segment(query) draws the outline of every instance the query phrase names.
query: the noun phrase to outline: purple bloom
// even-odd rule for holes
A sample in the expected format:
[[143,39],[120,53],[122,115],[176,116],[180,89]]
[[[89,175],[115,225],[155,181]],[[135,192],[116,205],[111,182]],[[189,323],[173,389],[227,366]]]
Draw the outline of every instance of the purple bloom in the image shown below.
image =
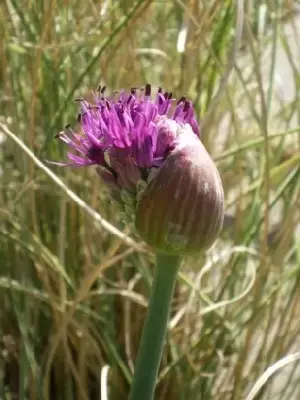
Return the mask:
[[68,162],[56,164],[63,166],[80,166],[98,165],[97,171],[110,188],[114,198],[120,200],[117,189],[129,191],[136,195],[138,182],[142,179],[146,181],[151,171],[160,167],[179,142],[179,127],[185,124],[189,124],[195,135],[199,136],[199,128],[195,118],[191,102],[182,97],[176,105],[171,93],[167,92],[163,93],[159,87],[154,101],[151,97],[151,86],[147,84],[144,90],[132,88],[129,94],[124,91],[116,93],[109,97],[105,97],[105,86],[94,95],[94,104],[90,104],[84,99],[79,99],[81,106],[81,112],[78,117],[83,134],[78,134],[68,125],[65,130],[56,136],[67,144],[71,151],[67,154]]
[[69,162],[64,165],[86,166],[95,164],[108,168],[106,157],[110,158],[112,153],[116,162],[128,159],[138,168],[148,168],[160,166],[168,154],[174,149],[177,140],[175,123],[169,124],[170,120],[182,124],[189,123],[195,134],[199,136],[199,128],[194,116],[192,104],[182,97],[172,113],[171,109],[174,102],[171,93],[167,92],[163,94],[160,88],[157,93],[155,101],[151,100],[151,86],[147,83],[143,96],[142,91],[138,96],[138,90],[132,87],[130,95],[122,91],[117,98],[108,98],[104,96],[105,86],[95,97],[95,104],[90,104],[84,99],[79,99],[81,103],[81,112],[79,116],[84,136],[80,136],[69,127],[57,136],[78,154],[68,153]]

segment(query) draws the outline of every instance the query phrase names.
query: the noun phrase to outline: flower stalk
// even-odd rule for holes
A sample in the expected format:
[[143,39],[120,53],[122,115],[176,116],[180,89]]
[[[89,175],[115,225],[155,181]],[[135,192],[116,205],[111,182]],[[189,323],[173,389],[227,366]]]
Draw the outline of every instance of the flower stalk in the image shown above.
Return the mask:
[[156,257],[156,266],[150,299],[136,362],[134,376],[129,398],[131,400],[152,400],[154,397],[155,386],[163,351],[163,346],[166,334],[170,307],[171,302],[181,261],[181,257],[158,253]]

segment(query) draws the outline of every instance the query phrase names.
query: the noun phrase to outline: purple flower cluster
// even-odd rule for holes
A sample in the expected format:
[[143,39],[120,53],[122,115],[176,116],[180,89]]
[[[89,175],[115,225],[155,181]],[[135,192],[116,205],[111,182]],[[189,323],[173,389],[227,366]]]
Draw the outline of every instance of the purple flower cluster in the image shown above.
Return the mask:
[[123,156],[129,156],[139,168],[150,168],[154,166],[160,166],[169,152],[174,148],[174,134],[169,131],[168,120],[190,124],[195,134],[199,136],[199,130],[191,103],[184,98],[179,100],[173,113],[171,113],[172,104],[174,100],[169,92],[162,93],[160,88],[157,93],[155,101],[151,101],[151,87],[148,83],[140,97],[136,88],[131,88],[131,93],[121,92],[115,100],[114,97],[108,98],[104,96],[105,87],[99,89],[98,93],[95,97],[95,105],[90,104],[84,99],[79,99],[81,103],[81,113],[79,117],[83,130],[84,136],[79,135],[67,126],[67,130],[57,136],[79,154],[68,153],[69,163],[64,165],[85,166],[95,164],[107,166],[104,155],[106,151],[115,150]]
[[160,168],[168,156],[175,148],[180,140],[180,132],[183,126],[189,125],[189,129],[195,137],[199,136],[199,127],[196,121],[191,102],[182,97],[176,104],[170,92],[163,93],[159,87],[154,100],[151,99],[151,86],[147,83],[143,89],[132,88],[129,94],[124,91],[113,93],[110,97],[105,96],[105,87],[100,87],[94,97],[94,104],[90,104],[86,99],[79,99],[81,106],[81,112],[78,117],[83,133],[77,133],[68,125],[65,130],[56,136],[67,144],[70,150],[67,155],[68,159],[67,163],[56,163],[62,166],[70,165],[79,166],[98,165],[97,172],[109,187],[111,193],[116,200],[120,201],[121,190],[125,190],[135,195],[138,190],[137,186],[143,181],[147,183],[150,173]]

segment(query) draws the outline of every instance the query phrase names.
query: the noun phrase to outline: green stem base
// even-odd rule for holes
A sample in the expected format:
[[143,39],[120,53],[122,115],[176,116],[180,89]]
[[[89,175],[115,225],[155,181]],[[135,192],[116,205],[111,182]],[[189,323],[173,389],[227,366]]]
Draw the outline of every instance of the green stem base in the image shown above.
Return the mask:
[[129,400],[152,400],[154,395],[156,381],[161,360],[167,327],[170,306],[180,265],[181,257],[163,254],[157,254],[155,271],[150,300],[143,329],[138,355],[135,367],[135,372],[129,398]]

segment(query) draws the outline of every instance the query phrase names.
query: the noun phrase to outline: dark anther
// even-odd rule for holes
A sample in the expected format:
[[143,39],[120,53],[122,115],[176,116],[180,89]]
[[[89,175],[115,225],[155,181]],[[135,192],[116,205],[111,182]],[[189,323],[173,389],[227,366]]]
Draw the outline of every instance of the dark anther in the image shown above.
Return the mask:
[[146,84],[145,87],[145,96],[150,96],[151,94],[151,85],[150,84]]
[[134,94],[136,93],[136,89],[138,88],[134,87],[131,87],[131,94],[135,95]]
[[101,85],[99,85],[97,89],[97,92],[101,92]]
[[66,131],[67,130],[71,128],[71,124],[66,124],[65,127]]
[[170,92],[168,96],[168,100],[171,100],[172,98],[172,92]]
[[109,101],[105,99],[105,103],[108,109],[110,110],[111,109]]
[[106,86],[103,86],[100,92],[103,94],[105,92],[106,88]]
[[158,93],[162,93],[162,88],[160,87],[158,87]]
[[81,121],[82,115],[80,112],[77,117],[77,122],[80,123]]
[[163,95],[165,98],[166,100],[168,98],[169,92],[165,92]]
[[80,102],[84,101],[84,98],[82,97],[78,98],[75,98],[75,101]]
[[56,139],[60,138],[61,134],[61,132],[57,133],[54,137]]
[[178,100],[177,105],[179,105],[181,103],[186,101],[186,99],[184,96],[182,97]]
[[186,112],[190,109],[190,102],[189,101],[185,101],[185,102],[184,106],[183,111]]

